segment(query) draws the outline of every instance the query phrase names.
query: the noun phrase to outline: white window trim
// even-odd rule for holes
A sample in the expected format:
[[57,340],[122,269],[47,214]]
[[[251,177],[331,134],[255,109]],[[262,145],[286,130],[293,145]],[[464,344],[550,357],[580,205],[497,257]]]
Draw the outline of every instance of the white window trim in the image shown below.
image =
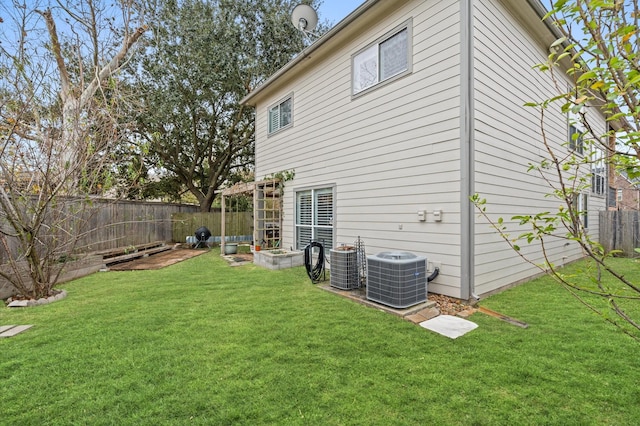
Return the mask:
[[[413,69],[413,46],[412,17],[408,20],[396,27],[365,47],[353,54],[351,58],[351,88],[352,100],[365,94],[384,86],[412,73]],[[384,80],[380,81],[379,48],[380,44],[388,40],[403,30],[407,30],[407,68],[403,71],[391,76]],[[378,62],[376,82],[370,86],[355,93],[355,80],[356,62],[358,57],[364,54],[371,54],[375,51]],[[374,50],[369,50],[375,48]]]
[[[582,113],[584,113],[586,107],[583,105],[580,106],[572,104],[567,111],[567,125],[568,145],[567,147],[569,151],[581,156],[585,155],[585,144],[584,139],[586,130],[582,120]],[[576,88],[568,84],[568,92],[573,92],[574,96],[578,96]],[[575,139],[572,136],[576,134],[580,135]]]
[[579,218],[584,228],[584,229],[588,229],[589,225],[588,215],[589,211],[589,198],[588,194],[582,192],[573,195],[572,199],[573,199],[574,206],[575,211]]
[[[296,249],[301,250],[305,247],[297,247],[298,241],[298,227],[310,227],[312,228],[312,240],[314,240],[313,235],[315,235],[315,229],[331,229],[332,241],[335,242],[336,232],[336,223],[335,219],[336,213],[336,191],[335,184],[331,184],[327,185],[322,185],[311,187],[298,188],[294,190],[294,227],[295,232],[294,237],[294,245]],[[319,225],[315,223],[317,217],[315,212],[316,192],[324,190],[330,190],[332,194],[332,210],[331,227]],[[312,211],[311,215],[312,225],[302,225],[298,224],[298,193],[311,191],[311,199]],[[325,247],[326,251],[334,247]]]
[[[267,109],[267,133],[268,137],[278,133],[292,127],[294,122],[294,100],[293,91],[273,104],[271,104]],[[288,100],[292,101],[291,102],[291,117],[290,121],[287,125],[283,126],[271,131],[271,112],[275,107],[279,107]]]
[[[580,115],[569,110],[567,120],[568,124],[567,128],[569,145],[568,143],[568,149],[573,152],[579,155],[584,155],[585,147],[584,139],[584,135],[585,131],[584,127],[580,120]],[[574,140],[573,136],[576,133],[580,135]],[[571,130],[575,128],[575,132]]]
[[[604,150],[598,147],[592,147],[591,170],[592,180],[591,191],[593,195],[602,196],[606,196],[607,180],[607,168],[605,160],[605,154]],[[600,180],[600,185],[599,187],[600,191],[597,191],[598,188],[597,181]]]

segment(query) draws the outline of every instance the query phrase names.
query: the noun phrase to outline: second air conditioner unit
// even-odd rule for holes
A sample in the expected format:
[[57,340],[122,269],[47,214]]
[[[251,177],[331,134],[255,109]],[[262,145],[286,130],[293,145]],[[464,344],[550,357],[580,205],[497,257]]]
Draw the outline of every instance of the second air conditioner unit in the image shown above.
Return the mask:
[[358,253],[354,247],[341,247],[339,248],[330,250],[330,286],[344,290],[350,290],[360,288],[360,283],[358,265]]

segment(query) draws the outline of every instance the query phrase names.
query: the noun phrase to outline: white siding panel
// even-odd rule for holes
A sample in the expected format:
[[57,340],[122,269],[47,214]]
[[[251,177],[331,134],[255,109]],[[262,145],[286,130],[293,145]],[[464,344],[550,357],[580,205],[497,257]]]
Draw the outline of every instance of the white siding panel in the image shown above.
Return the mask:
[[[475,39],[475,104],[476,108],[475,159],[475,190],[487,199],[487,210],[493,220],[500,216],[506,220],[507,231],[517,235],[522,232],[510,219],[514,215],[533,211],[531,207],[541,206],[540,197],[542,191],[540,178],[527,171],[527,163],[539,160],[539,148],[536,143],[540,132],[534,109],[523,107],[525,102],[539,100],[538,96],[546,96],[541,89],[550,84],[532,66],[544,59],[543,52],[539,51],[527,33],[496,0],[481,0],[476,2],[474,35]],[[483,218],[476,221],[475,274],[475,294],[482,294],[535,274],[534,268],[517,255],[489,226]]]
[[[295,170],[295,180],[285,183],[283,247],[294,246],[294,190],[335,184],[337,213],[334,223],[337,233],[335,242],[351,243],[360,235],[371,255],[384,250],[406,250],[442,262],[443,267],[435,285],[445,294],[458,295],[460,278],[459,243],[460,222],[459,191],[460,186],[459,119],[460,104],[459,3],[446,0],[411,1],[376,24],[362,30],[348,43],[337,47],[319,62],[311,58],[305,72],[293,78],[257,105],[256,178],[282,170]],[[411,74],[352,99],[351,94],[351,55],[411,17],[413,24],[413,69]],[[283,96],[293,91],[293,126],[271,137],[267,136],[267,107]],[[443,222],[435,223],[431,212],[436,209],[443,209]],[[418,222],[418,209],[429,210],[427,222]]]
[[[515,237],[526,230],[511,220],[511,216],[557,210],[560,201],[544,196],[551,190],[535,172],[527,172],[528,164],[538,162],[545,156],[539,113],[534,108],[524,107],[524,103],[544,100],[554,95],[550,78],[532,67],[546,59],[546,52],[531,36],[520,22],[513,18],[499,0],[476,0],[474,36],[475,50],[475,190],[487,200],[487,212],[494,221],[503,216],[508,233]],[[475,227],[475,288],[477,294],[482,294],[527,278],[540,272],[538,268],[524,261],[489,226],[486,220],[478,218]],[[558,150],[564,149],[559,145],[566,141],[566,118],[560,113],[559,106],[546,112],[545,135]],[[559,239],[546,247],[554,263],[560,264],[581,257],[576,243],[565,246],[566,241]],[[536,263],[544,262],[538,247],[519,243],[526,254]],[[597,209],[602,206],[602,199],[590,198],[590,208]],[[597,230],[597,223],[591,223],[590,228]]]

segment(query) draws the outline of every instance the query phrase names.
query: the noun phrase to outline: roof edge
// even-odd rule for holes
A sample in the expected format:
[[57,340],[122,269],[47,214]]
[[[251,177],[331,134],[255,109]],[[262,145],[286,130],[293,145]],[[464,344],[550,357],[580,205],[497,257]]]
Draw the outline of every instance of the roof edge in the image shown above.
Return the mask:
[[272,75],[264,82],[240,100],[240,104],[252,105],[251,100],[268,87],[275,81],[305,59],[312,53],[325,44],[337,34],[367,11],[373,6],[381,0],[367,0],[333,27],[327,32],[309,46],[301,51],[297,56],[286,64]]
[[[252,100],[259,94],[270,86],[283,75],[290,71],[293,68],[330,40],[346,27],[382,0],[367,0],[339,22],[326,33],[308,47],[304,49],[294,58],[273,74],[270,77],[240,100],[240,104],[255,106]],[[548,12],[540,0],[525,0],[534,10],[541,20]],[[548,19],[542,20],[549,30],[556,38],[560,38],[562,34]]]
[[547,14],[549,12],[546,8],[542,3],[541,0],[527,0],[527,2],[534,10],[539,17],[544,23],[553,35],[558,39],[562,38],[562,34],[558,28],[548,19],[543,19]]

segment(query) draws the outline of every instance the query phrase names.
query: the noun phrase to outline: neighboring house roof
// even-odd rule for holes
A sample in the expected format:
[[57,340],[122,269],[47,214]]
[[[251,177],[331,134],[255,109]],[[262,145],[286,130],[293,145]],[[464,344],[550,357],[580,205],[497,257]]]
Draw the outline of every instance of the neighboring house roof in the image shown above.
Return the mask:
[[[276,83],[283,76],[299,66],[314,53],[318,52],[333,42],[338,42],[348,28],[364,14],[375,7],[382,9],[390,7],[397,7],[408,0],[367,0],[313,43],[302,51],[293,59],[271,76],[263,83],[241,100],[241,104],[256,105],[257,99],[262,92]],[[526,1],[536,13],[538,19],[542,19],[547,12],[540,0],[506,0],[506,3],[510,4],[520,19],[530,22],[529,8],[522,8],[522,3]],[[541,38],[548,45],[562,36],[556,27],[545,20],[546,28],[536,32],[536,36]],[[465,2],[471,0],[459,0]]]
[[616,171],[617,176],[627,181],[631,186],[635,187],[640,188],[640,178],[631,179],[626,172],[626,171],[622,170],[620,171]]

